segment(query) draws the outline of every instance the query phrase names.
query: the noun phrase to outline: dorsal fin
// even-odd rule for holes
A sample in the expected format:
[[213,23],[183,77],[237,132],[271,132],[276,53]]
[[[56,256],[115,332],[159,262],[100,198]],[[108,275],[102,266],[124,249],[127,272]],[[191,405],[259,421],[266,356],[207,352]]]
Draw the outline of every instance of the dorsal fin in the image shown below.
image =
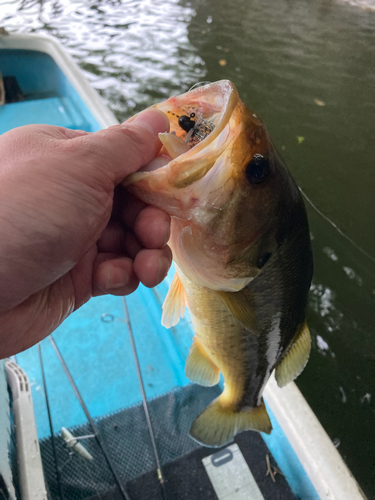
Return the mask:
[[310,354],[311,346],[311,336],[306,322],[304,322],[300,332],[287,354],[276,367],[275,372],[275,377],[279,387],[283,387],[296,378],[303,370],[307,363]]
[[186,294],[183,286],[177,273],[176,272],[172,281],[164,302],[162,309],[163,309],[162,319],[161,322],[164,327],[169,328],[176,325],[179,321],[181,317],[184,317],[185,311],[187,304]]
[[226,305],[234,317],[247,329],[255,333],[259,333],[259,329],[252,297],[249,291],[245,294],[242,290],[238,292],[228,292],[220,291],[216,292]]

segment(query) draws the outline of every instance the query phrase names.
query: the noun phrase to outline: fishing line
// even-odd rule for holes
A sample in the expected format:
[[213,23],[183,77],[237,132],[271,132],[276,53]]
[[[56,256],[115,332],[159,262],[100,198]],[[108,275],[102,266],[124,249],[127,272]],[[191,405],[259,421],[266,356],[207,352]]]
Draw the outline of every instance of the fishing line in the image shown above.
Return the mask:
[[44,365],[42,356],[41,345],[42,344],[38,343],[38,351],[41,370],[43,386],[44,390],[46,404],[49,423],[51,438],[51,443],[55,466],[56,477],[58,489],[58,494],[61,500],[64,500],[64,495],[63,495],[61,479],[60,473],[58,465],[58,461],[54,433],[52,420],[49,401],[45,376]]
[[375,258],[370,254],[363,249],[357,244],[339,228],[336,224],[317,208],[314,204],[301,188],[299,186],[299,189],[301,193],[315,211],[325,220],[343,237],[365,256],[375,263]]
[[156,444],[155,438],[151,421],[148,408],[146,395],[138,356],[135,343],[133,331],[131,326],[129,313],[126,301],[124,296],[122,296],[125,313],[125,321],[127,325],[136,366],[137,373],[141,391],[144,411],[151,440],[156,464],[157,468],[157,473],[158,477],[161,487],[161,491],[163,499],[164,500],[166,499],[165,484],[165,480],[163,475]]
[[211,81],[201,81],[203,82],[199,82],[193,85],[189,90],[189,92],[196,88],[198,88],[202,86],[208,85],[212,83]]
[[54,340],[52,335],[50,335],[49,338],[58,358],[59,359],[66,374],[73,389],[90,424],[92,428],[97,442],[102,451],[103,454],[109,468],[112,473],[116,483],[121,493],[124,500],[131,500],[131,499],[120,479],[118,474],[106,447],[105,444],[100,435],[96,425],[89,412],[86,406],[70,372]]

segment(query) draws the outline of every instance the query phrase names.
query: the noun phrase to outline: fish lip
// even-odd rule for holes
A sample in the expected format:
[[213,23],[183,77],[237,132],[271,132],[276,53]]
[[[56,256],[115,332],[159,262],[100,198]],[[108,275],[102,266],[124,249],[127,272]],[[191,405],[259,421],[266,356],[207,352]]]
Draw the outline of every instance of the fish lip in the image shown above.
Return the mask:
[[[150,107],[163,111],[167,111],[168,103],[175,101],[186,102],[193,102],[199,99],[204,102],[204,94],[208,93],[212,94],[216,92],[225,100],[219,121],[214,130],[203,140],[188,151],[174,159],[164,166],[152,171],[139,171],[131,174],[123,181],[123,185],[127,187],[140,181],[148,179],[153,182],[155,188],[158,184],[156,177],[160,176],[165,181],[166,176],[169,182],[173,187],[180,188],[188,186],[201,178],[211,169],[215,162],[211,161],[208,166],[204,159],[200,162],[196,161],[202,151],[207,150],[212,143],[226,127],[234,110],[240,99],[235,85],[230,80],[222,80],[199,87],[178,96],[172,97],[162,103],[156,104]],[[137,114],[128,121],[133,121]]]

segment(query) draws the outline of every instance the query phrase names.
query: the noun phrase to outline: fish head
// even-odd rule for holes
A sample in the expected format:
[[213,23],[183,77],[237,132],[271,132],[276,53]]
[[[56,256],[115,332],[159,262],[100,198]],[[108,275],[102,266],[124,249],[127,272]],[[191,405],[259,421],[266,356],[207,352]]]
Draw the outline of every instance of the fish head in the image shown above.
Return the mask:
[[261,120],[243,104],[233,83],[224,80],[197,88],[179,96],[175,96],[153,107],[166,113],[170,121],[170,133],[159,134],[162,146],[158,156],[148,165],[125,179],[124,184],[128,190],[147,203],[162,209],[172,216],[171,245],[174,260],[187,279],[214,290],[239,291],[259,274],[265,262],[279,244],[278,239],[283,221],[287,220],[294,206],[301,203],[298,189],[275,149]]

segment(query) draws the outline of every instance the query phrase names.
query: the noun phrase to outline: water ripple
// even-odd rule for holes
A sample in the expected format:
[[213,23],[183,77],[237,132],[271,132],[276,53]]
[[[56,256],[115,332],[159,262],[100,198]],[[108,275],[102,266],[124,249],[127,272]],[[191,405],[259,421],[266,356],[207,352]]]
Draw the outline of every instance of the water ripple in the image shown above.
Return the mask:
[[159,100],[164,99],[172,93],[187,89],[198,80],[203,79],[206,71],[204,61],[198,56],[197,51],[188,41],[187,28],[195,11],[189,6],[182,7],[177,0],[169,0],[167,9],[164,1],[139,0],[129,0],[92,4],[82,0],[64,0],[43,2],[26,0],[22,2],[15,1],[2,5],[3,24],[10,31],[46,32],[58,37],[84,71],[91,83],[102,95],[119,119],[123,119]]

